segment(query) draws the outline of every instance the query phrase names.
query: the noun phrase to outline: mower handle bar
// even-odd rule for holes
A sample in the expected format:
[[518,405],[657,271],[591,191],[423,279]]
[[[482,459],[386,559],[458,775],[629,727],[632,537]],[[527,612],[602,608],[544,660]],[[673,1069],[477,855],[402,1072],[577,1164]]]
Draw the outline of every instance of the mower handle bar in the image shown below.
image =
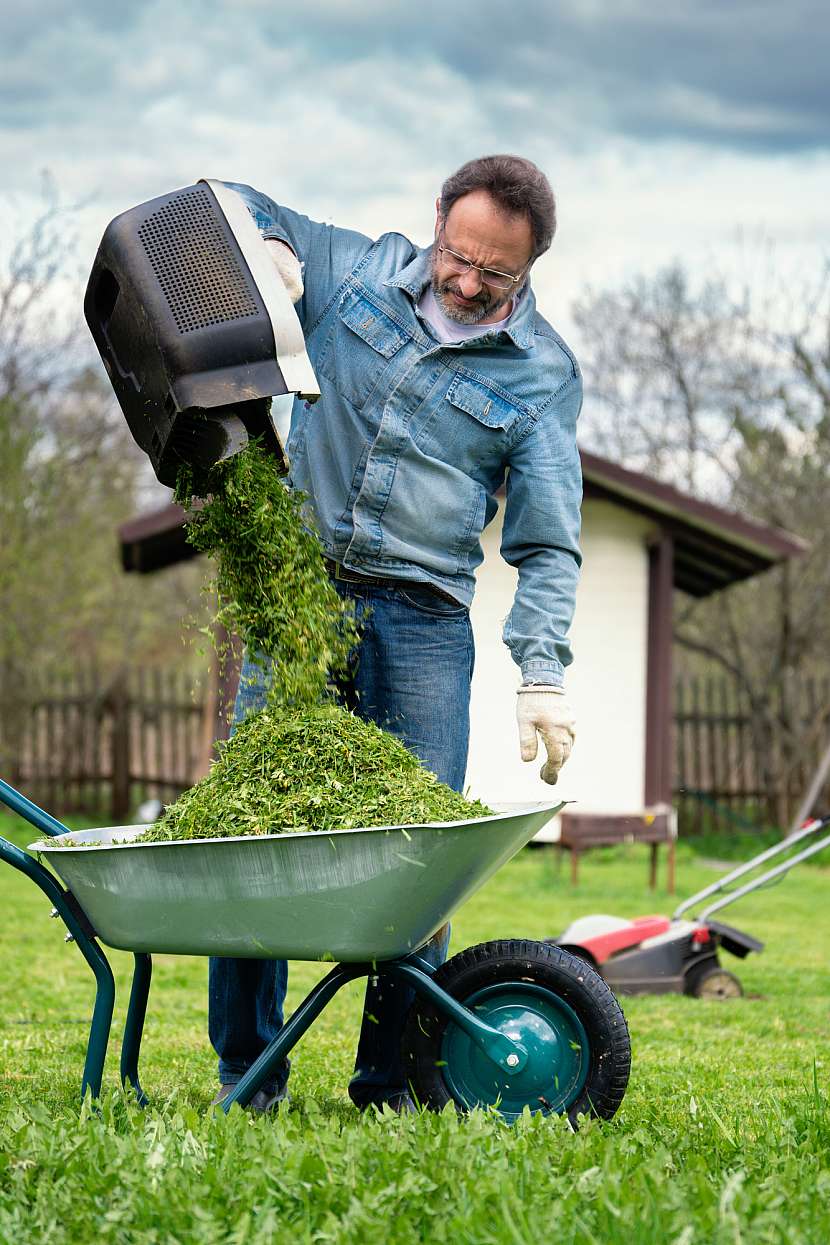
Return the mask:
[[[809,822],[797,832],[784,838],[777,844],[767,849],[687,899],[677,907],[671,919],[676,919],[700,902],[722,891],[734,881],[752,871],[776,856],[791,849],[799,842],[826,827],[830,818],[816,818]],[[706,909],[701,919],[763,885],[772,878],[785,873],[796,864],[819,851],[830,842],[830,837],[793,856],[781,866],[766,872],[729,895],[725,899]]]
[[[818,853],[830,844],[830,834],[823,838],[776,867],[766,872],[708,907],[701,913],[700,920],[704,922],[714,913],[787,872],[795,865]],[[822,825],[827,823],[818,823]]]

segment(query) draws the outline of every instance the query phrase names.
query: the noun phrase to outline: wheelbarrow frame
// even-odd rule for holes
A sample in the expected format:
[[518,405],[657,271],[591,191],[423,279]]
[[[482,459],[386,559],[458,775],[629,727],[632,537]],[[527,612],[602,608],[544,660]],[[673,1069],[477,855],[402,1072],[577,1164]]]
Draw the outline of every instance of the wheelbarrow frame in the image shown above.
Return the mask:
[[[226,1113],[234,1103],[246,1106],[343,985],[359,977],[385,975],[406,983],[456,1025],[495,1064],[510,1075],[523,1071],[529,1056],[522,1043],[487,1024],[433,981],[436,969],[415,952],[396,959],[337,964],[306,996],[272,1041],[220,1105]],[[68,928],[67,941],[75,941],[96,977],[96,992],[80,1095],[99,1099],[114,1009],[115,985],[112,969],[98,941],[96,932],[75,897],[36,859],[0,835],[0,859],[30,878],[48,897],[53,905],[52,915],[61,917]],[[139,1080],[138,1063],[152,974],[151,953],[133,952],[134,966],[120,1059],[120,1077],[123,1087],[130,1086],[142,1107],[148,1100]],[[0,801],[48,837],[70,833],[69,828],[0,779]]]

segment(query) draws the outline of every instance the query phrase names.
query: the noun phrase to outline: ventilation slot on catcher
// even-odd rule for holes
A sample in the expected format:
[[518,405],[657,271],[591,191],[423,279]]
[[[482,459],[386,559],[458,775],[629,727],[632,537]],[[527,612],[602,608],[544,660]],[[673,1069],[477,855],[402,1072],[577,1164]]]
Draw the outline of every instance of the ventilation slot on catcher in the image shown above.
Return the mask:
[[211,199],[206,191],[191,190],[169,201],[139,226],[138,235],[154,273],[166,298],[176,325],[181,333],[247,317],[256,316],[260,310],[252,294],[251,283],[228,243],[224,230],[216,220]]

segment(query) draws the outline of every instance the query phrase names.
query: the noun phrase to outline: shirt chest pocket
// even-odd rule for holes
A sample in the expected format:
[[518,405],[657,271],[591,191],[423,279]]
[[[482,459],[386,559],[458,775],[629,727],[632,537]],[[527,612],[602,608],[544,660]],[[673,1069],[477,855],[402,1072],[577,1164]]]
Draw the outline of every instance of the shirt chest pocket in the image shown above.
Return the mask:
[[457,374],[446,394],[445,417],[436,431],[452,449],[453,455],[460,465],[492,464],[501,459],[516,436],[526,425],[531,416],[499,393],[484,384]]
[[385,313],[357,291],[350,288],[340,302],[317,366],[318,371],[334,384],[339,394],[360,408],[373,396],[394,363],[395,357],[411,336]]

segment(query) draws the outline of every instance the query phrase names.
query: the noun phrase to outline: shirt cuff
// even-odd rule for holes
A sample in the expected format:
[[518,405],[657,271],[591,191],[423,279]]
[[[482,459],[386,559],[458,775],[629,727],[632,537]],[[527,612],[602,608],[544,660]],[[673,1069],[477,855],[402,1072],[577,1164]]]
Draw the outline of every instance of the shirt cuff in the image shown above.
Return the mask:
[[564,668],[559,662],[536,659],[531,659],[521,664],[522,682],[526,684],[549,685],[564,689]]

